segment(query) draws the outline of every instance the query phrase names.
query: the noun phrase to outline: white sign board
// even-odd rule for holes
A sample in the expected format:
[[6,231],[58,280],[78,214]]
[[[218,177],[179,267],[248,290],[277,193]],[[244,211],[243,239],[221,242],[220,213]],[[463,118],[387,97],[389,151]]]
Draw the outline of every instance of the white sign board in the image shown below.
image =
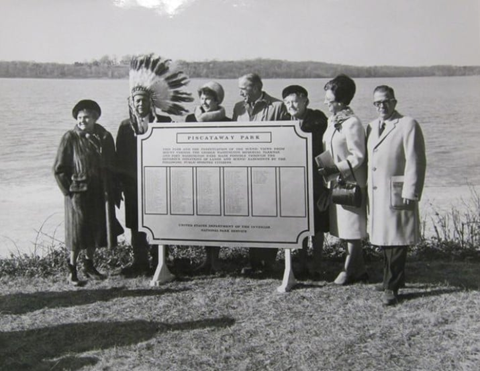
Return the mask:
[[313,199],[311,134],[302,132],[297,121],[275,122],[226,122],[153,124],[146,133],[138,137],[139,229],[150,234],[151,242],[160,244],[300,248],[304,238],[313,234]]

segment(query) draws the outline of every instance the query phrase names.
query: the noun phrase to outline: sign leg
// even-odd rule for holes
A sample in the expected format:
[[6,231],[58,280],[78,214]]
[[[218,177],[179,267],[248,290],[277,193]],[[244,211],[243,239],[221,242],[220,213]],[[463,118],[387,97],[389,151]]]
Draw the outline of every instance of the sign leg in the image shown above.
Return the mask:
[[277,292],[284,293],[290,291],[296,284],[296,280],[294,276],[292,268],[291,255],[291,249],[285,249],[285,269],[283,278],[282,285],[277,288]]
[[166,264],[166,245],[158,245],[158,264],[156,268],[155,274],[150,282],[150,286],[158,286],[164,283],[170,282],[174,280],[175,276],[170,272]]

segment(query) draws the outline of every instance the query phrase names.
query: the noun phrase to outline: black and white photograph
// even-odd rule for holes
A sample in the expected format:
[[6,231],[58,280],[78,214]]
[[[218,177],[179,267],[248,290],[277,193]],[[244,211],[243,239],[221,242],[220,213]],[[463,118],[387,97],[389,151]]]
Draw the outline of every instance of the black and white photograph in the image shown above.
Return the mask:
[[0,260],[0,371],[31,370],[350,370],[476,370],[480,369],[480,21],[480,0],[0,0]]

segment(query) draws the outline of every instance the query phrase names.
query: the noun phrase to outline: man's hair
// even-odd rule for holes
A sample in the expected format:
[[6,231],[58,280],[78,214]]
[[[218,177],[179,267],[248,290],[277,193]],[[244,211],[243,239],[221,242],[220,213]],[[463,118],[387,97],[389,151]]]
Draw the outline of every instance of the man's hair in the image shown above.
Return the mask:
[[374,94],[378,92],[387,94],[393,99],[395,99],[395,95],[394,90],[392,87],[385,85],[379,85],[381,86],[377,86],[374,90]]
[[263,87],[263,83],[259,75],[255,73],[249,73],[244,75],[239,79],[244,79],[248,81],[253,85],[259,87],[259,88],[261,91]]
[[324,91],[331,90],[335,97],[335,101],[339,103],[344,103],[345,105],[349,105],[355,94],[356,90],[356,86],[354,81],[348,76],[343,74],[337,76],[333,79],[328,82],[324,87]]

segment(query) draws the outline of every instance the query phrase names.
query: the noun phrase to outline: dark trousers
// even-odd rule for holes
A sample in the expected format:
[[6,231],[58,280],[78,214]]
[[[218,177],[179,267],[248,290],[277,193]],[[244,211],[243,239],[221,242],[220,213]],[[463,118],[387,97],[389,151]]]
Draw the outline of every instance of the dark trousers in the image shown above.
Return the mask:
[[384,268],[383,285],[384,289],[389,290],[398,291],[398,289],[405,286],[405,267],[407,254],[407,250],[408,246],[382,246],[383,253],[384,259]]
[[147,268],[149,267],[149,251],[152,257],[152,266],[155,268],[158,263],[158,245],[149,245],[145,232],[140,232],[137,230],[131,229],[131,243],[133,251],[133,257],[134,255],[133,263]]
[[277,248],[249,248],[249,256],[251,267],[255,269],[261,269],[263,268],[267,270],[273,268],[278,250]]

